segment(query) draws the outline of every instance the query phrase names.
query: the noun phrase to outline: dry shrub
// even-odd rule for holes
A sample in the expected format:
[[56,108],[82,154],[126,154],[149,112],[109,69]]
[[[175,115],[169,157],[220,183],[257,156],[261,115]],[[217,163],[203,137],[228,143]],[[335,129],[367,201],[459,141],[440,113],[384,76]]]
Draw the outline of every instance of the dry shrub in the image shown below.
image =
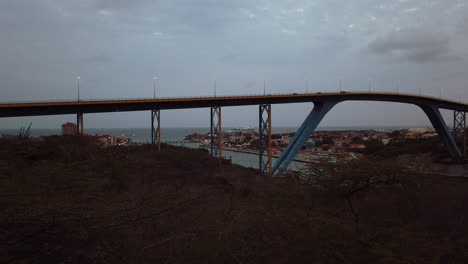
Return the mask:
[[[257,171],[219,162],[205,152],[174,147],[164,145],[161,152],[152,151],[150,146],[98,147],[84,138],[50,137],[41,142],[3,144],[0,150],[0,262],[32,262],[189,263],[282,263],[301,262],[324,263],[435,263],[442,261],[449,263],[464,260],[467,242],[466,223],[466,182],[459,179],[432,178],[418,178],[385,161],[367,160],[331,168],[323,172],[321,176],[308,179],[308,184],[301,184],[289,178],[271,178],[259,176]],[[360,217],[358,233],[354,217],[345,198],[350,196],[355,213]]]
[[[316,174],[308,174],[307,183],[312,184],[308,191],[315,192],[315,205],[335,215],[352,219],[355,225],[356,239],[373,249],[386,250],[392,250],[400,255],[417,257],[426,261],[433,260],[430,256],[436,255],[442,258],[446,252],[451,252],[447,258],[451,258],[468,260],[467,254],[462,252],[468,252],[468,229],[462,227],[468,223],[468,181],[463,178],[449,178],[437,176],[418,175],[400,166],[395,161],[375,159],[362,159],[323,170],[313,170]],[[423,248],[433,251],[429,254]]]

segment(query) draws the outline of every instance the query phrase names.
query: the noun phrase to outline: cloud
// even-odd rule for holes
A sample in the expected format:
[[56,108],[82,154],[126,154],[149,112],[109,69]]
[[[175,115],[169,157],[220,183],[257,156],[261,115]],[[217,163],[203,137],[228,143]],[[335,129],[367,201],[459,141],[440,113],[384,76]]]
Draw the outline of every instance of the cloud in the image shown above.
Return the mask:
[[248,9],[242,8],[241,7],[240,12],[246,16],[250,19],[254,19],[258,16],[255,13]]
[[403,13],[412,13],[416,12],[420,10],[420,8],[414,7],[413,8],[409,8],[401,11]]
[[369,47],[372,52],[379,55],[396,56],[408,59],[414,62],[422,63],[456,59],[457,57],[451,54],[451,39],[449,35],[438,32],[432,32],[421,30],[403,30],[399,31],[393,31],[383,37],[379,37],[370,42]]
[[100,64],[104,64],[111,63],[112,61],[112,57],[110,54],[106,53],[99,53],[85,58],[85,62],[95,63]]
[[102,9],[98,11],[98,14],[104,16],[108,16],[112,15],[112,12],[108,10]]
[[255,81],[250,81],[248,82],[243,86],[247,89],[250,90],[257,88],[258,88],[258,83]]
[[172,39],[173,37],[166,34],[160,31],[156,31],[152,33],[152,36],[158,39]]
[[458,33],[460,33],[466,35],[468,32],[468,17],[464,17],[466,18],[463,18],[461,22],[459,23],[458,28]]
[[149,1],[145,0],[130,0],[132,1],[126,0],[96,0],[95,4],[96,8],[100,10],[103,9],[122,9],[129,8],[144,4],[144,3]]
[[290,35],[297,35],[297,31],[293,29],[282,28],[281,31],[283,34]]
[[[383,91],[387,79],[398,79],[403,87],[434,87],[439,92],[439,87],[454,87],[452,92],[446,91],[447,96],[457,96],[455,90],[468,82],[468,77],[462,70],[468,68],[468,60],[453,60],[466,56],[468,41],[468,7],[463,0],[414,0],[402,1],[364,0],[355,2],[334,0],[289,0],[283,1],[261,0],[257,1],[245,0],[88,0],[82,1],[44,0],[34,1],[0,0],[0,79],[4,80],[5,100],[40,100],[75,98],[75,89],[64,89],[72,84],[72,76],[79,72],[83,78],[83,93],[90,98],[114,97],[119,98],[153,95],[153,73],[161,75],[161,96],[206,95],[212,93],[212,80],[216,78],[224,90],[239,94],[261,92],[265,75],[268,81],[266,86],[274,92],[296,92],[304,89],[304,76],[312,76],[308,84],[320,91],[335,90],[339,79],[343,79],[343,85],[358,89],[371,76]],[[167,111],[168,125],[180,125],[180,114]],[[102,123],[95,121],[98,126],[117,126],[138,121],[122,119],[121,123],[106,121]],[[375,62],[375,56],[398,59],[399,64]],[[235,113],[230,120],[245,120],[241,113]],[[205,116],[192,119],[204,124]],[[290,115],[295,120],[292,110],[287,110],[283,115]],[[138,124],[146,124],[146,113]],[[101,120],[95,115],[90,115],[89,120]],[[362,56],[363,47],[368,56]],[[277,125],[286,125],[281,119]],[[412,68],[414,62],[422,64]],[[341,118],[345,123],[352,119]],[[429,63],[444,60],[444,63]]]

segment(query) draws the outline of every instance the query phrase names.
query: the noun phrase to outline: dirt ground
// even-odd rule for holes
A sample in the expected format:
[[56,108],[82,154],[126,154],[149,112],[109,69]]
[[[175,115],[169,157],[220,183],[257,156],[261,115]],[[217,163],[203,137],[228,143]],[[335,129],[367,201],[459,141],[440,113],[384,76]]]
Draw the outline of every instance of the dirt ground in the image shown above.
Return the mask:
[[396,162],[385,160],[361,160],[331,169],[320,177],[313,176],[306,182],[299,177],[269,178],[259,176],[257,171],[226,163],[221,165],[204,151],[163,146],[162,152],[152,151],[149,146],[99,147],[85,138],[48,137],[41,141],[0,141],[0,263],[350,263],[468,263],[468,180],[458,177],[442,177],[431,174],[417,174],[407,170]]

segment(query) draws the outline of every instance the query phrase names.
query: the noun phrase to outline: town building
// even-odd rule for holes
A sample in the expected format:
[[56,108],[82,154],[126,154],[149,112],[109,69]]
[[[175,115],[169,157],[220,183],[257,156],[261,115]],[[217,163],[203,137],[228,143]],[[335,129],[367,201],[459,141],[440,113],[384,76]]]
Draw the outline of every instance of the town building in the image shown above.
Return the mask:
[[68,136],[77,135],[77,127],[75,123],[71,123],[69,122],[62,125],[62,135],[64,136]]
[[94,137],[100,144],[105,145],[115,145],[116,143],[116,138],[114,136],[108,135],[95,135]]

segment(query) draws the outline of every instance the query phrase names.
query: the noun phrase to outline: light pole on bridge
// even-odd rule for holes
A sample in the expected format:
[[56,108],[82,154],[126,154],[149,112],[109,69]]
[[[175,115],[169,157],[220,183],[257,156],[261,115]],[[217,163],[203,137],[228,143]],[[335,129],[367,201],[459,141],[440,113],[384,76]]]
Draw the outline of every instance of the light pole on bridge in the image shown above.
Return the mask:
[[81,78],[79,75],[76,77],[77,81],[77,100],[80,101],[80,78]]
[[158,79],[157,75],[156,77],[155,75],[153,78],[153,86],[154,94],[153,99],[157,98],[156,97],[156,82]]
[[[78,111],[77,116],[77,125],[76,123],[77,131],[77,135],[81,135],[81,137],[84,133],[83,124],[84,124],[83,119],[83,113],[80,111]],[[79,103],[80,99],[80,80],[81,78],[79,74],[76,78],[77,80],[77,100]]]
[[214,97],[216,97],[217,81],[215,79],[214,84]]

